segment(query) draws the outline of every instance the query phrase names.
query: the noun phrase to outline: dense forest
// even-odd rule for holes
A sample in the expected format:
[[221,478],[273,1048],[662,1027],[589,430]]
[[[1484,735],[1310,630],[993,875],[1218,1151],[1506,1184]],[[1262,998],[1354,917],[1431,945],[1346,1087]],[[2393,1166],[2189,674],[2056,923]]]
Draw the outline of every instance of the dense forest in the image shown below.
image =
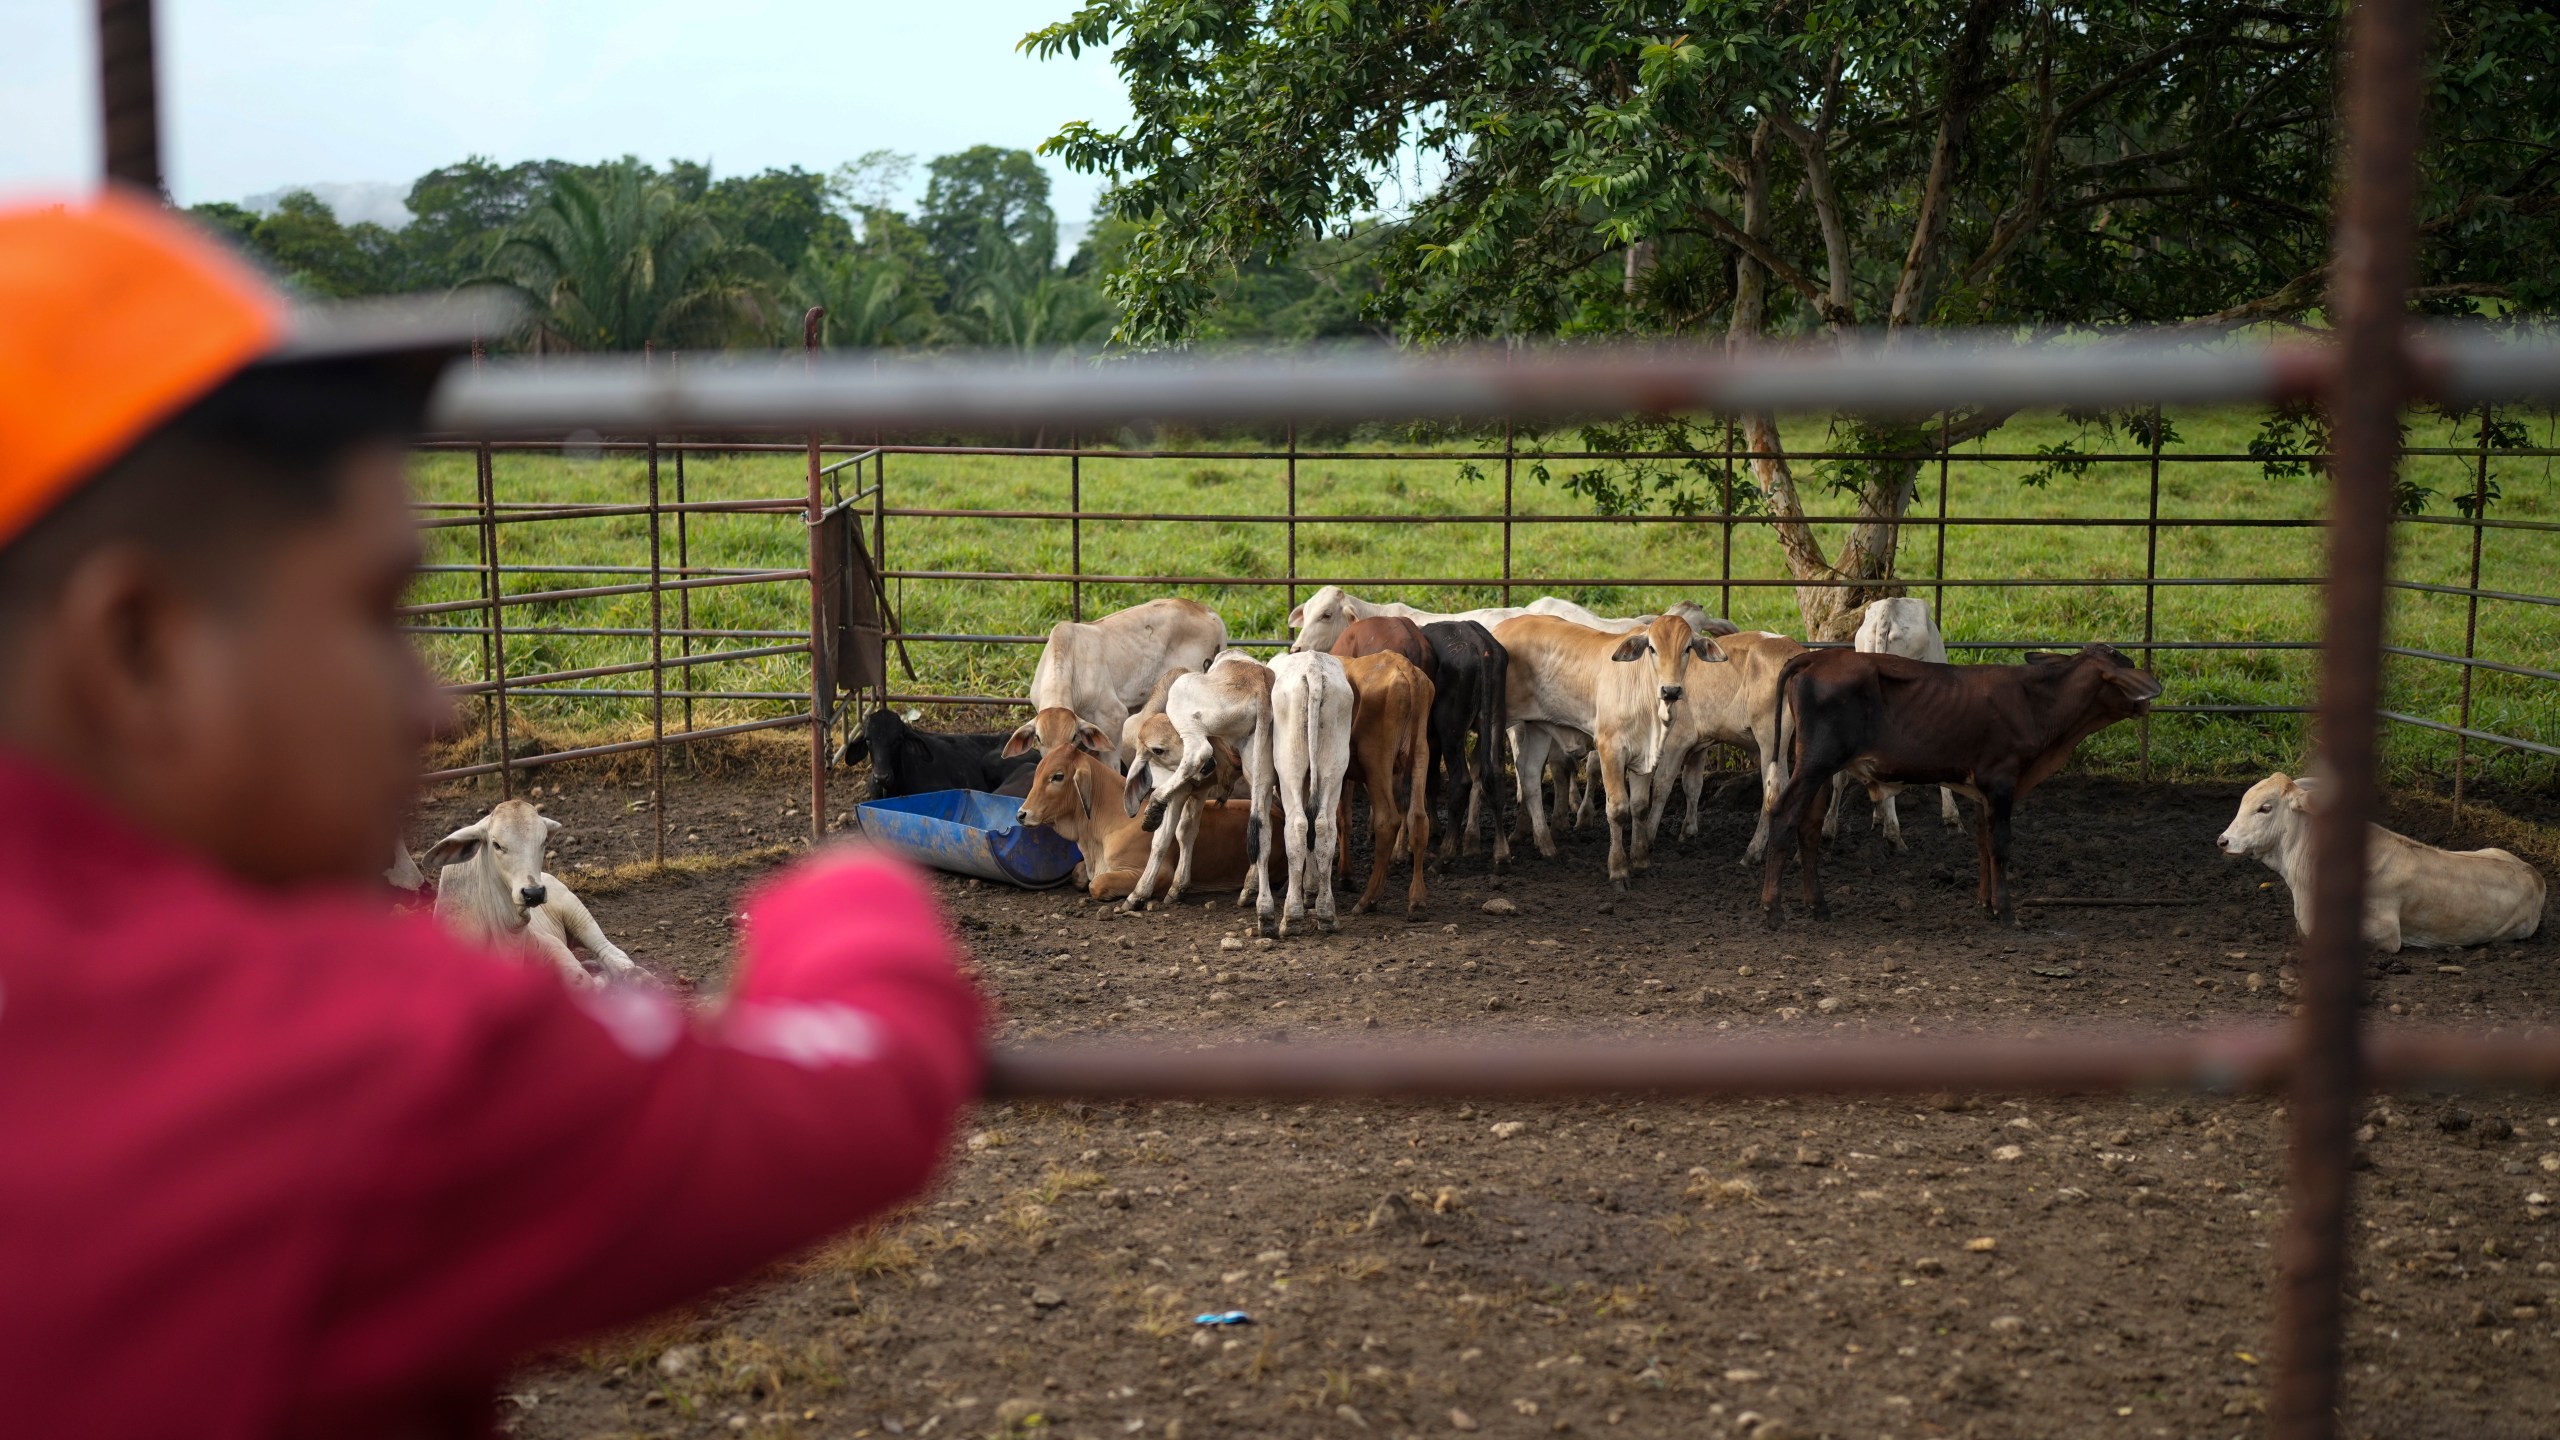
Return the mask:
[[[301,294],[323,300],[497,286],[522,298],[527,320],[507,346],[548,352],[769,346],[795,342],[807,307],[825,308],[823,343],[841,347],[966,345],[1033,353],[1100,348],[1115,332],[1121,313],[1102,285],[1137,226],[1107,213],[1063,260],[1048,178],[1029,152],[981,146],[929,161],[922,202],[910,213],[895,202],[912,188],[915,157],[878,150],[824,174],[796,167],[715,179],[706,165],[678,160],[662,168],[631,157],[589,165],[542,159],[503,166],[480,156],[427,173],[408,188],[408,225],[345,224],[311,192],[290,191],[263,213],[223,202],[189,210]],[[1376,285],[1374,228],[1356,227],[1334,238],[1309,237],[1286,262],[1248,261],[1222,279],[1197,331],[1207,339],[1284,342],[1381,333],[1366,317]]]

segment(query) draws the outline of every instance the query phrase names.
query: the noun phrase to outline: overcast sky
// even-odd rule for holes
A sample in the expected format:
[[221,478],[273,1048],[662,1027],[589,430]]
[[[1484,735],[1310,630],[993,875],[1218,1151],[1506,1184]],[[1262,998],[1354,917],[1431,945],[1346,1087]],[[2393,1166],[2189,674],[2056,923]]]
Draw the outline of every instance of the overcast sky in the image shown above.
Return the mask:
[[[708,160],[720,175],[794,164],[821,171],[876,147],[931,157],[983,142],[1030,149],[1072,119],[1116,127],[1127,119],[1126,101],[1104,57],[1038,62],[1013,50],[1023,33],[1071,12],[1073,0],[486,0],[158,0],[162,123],[171,190],[181,203],[230,200],[311,183],[396,183],[476,152],[506,162],[543,157],[585,162],[623,154]],[[98,165],[92,0],[0,0],[0,197],[89,185]],[[1101,183],[1048,161],[1061,220],[1086,219]]]

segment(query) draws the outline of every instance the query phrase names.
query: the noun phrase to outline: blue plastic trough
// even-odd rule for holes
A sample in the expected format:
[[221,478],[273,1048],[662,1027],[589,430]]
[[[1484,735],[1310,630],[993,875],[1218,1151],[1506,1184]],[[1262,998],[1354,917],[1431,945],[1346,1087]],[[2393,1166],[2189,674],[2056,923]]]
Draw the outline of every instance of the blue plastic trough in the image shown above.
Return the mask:
[[970,790],[948,790],[862,803],[857,807],[862,832],[871,840],[931,868],[1029,888],[1048,888],[1065,880],[1081,857],[1077,847],[1045,826],[1020,824],[1018,799]]

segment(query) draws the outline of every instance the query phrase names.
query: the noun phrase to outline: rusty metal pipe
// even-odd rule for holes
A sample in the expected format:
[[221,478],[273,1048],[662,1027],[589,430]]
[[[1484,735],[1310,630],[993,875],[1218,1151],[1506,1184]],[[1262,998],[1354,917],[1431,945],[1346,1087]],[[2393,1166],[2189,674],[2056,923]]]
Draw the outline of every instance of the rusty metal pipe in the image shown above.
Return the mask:
[[98,0],[97,21],[104,178],[156,195],[164,190],[157,99],[155,35],[152,0]]

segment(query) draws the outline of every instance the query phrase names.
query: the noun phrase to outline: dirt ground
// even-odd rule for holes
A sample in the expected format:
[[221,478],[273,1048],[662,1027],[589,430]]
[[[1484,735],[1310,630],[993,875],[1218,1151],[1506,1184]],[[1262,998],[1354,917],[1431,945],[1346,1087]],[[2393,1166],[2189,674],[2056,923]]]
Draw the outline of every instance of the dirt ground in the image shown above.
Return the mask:
[[[2160,1097],[1682,1104],[985,1107],[970,1120],[943,1185],[905,1217],[643,1331],[556,1357],[517,1378],[504,1412],[519,1436],[1377,1436],[2250,1436],[2264,1431],[2272,1244],[2281,1218],[2281,1108],[2270,1101]],[[1829,870],[1837,919],[1762,931],[1740,856],[1750,816],[1714,810],[1698,841],[1669,841],[1629,895],[1609,894],[1596,827],[1494,878],[1479,855],[1435,880],[1427,916],[1348,916],[1339,935],[1258,944],[1226,894],[1127,919],[1075,896],[939,882],[1013,1037],[1176,1034],[1269,1039],[1449,1028],[1940,1034],[2120,1021],[2168,1028],[2275,1018],[2287,1001],[2290,910],[2271,873],[2212,851],[2239,791],[2063,777],[2032,797],[2018,820],[2019,895],[2168,899],[2174,906],[2027,910],[2013,931],[1972,913],[1972,841],[1939,829],[1932,796],[1905,796],[1906,857],[1882,855],[1860,817]],[[2350,1433],[2383,1437],[2560,1434],[2560,1264],[2546,1196],[2560,1196],[2560,1097],[2400,1094],[2371,1104],[2350,1320]],[[649,852],[646,788],[570,779],[540,801],[569,826],[555,857],[618,941],[655,974],[708,993],[722,974],[735,892],[804,828],[805,790],[780,778],[671,785],[675,872],[642,879],[612,868]],[[2378,1019],[2548,1024],[2560,999],[2549,937],[2482,952],[2410,952],[2373,972]],[[469,818],[486,792],[452,791],[418,825],[423,840]],[[1231,1309],[1252,1323],[1213,1329],[1193,1317]],[[2399,823],[2441,839],[2431,811]]]

